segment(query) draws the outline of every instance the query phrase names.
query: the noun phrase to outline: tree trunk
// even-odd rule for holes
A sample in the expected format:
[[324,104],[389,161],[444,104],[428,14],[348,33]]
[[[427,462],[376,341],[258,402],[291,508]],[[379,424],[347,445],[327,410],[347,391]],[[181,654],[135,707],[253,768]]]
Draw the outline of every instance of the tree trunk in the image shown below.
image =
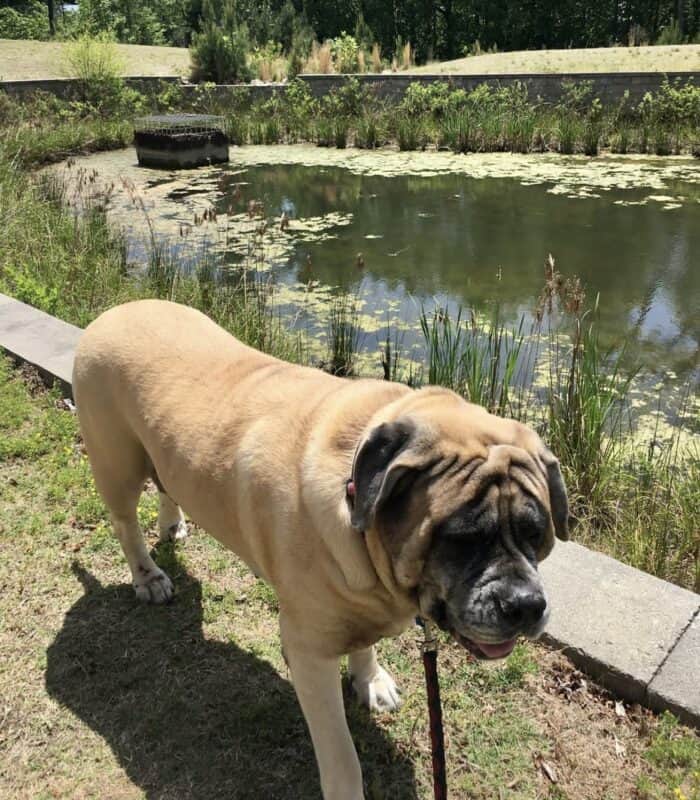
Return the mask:
[[49,23],[49,27],[51,36],[54,36],[56,32],[56,24],[55,17],[56,13],[55,6],[55,0],[47,0],[47,6]]

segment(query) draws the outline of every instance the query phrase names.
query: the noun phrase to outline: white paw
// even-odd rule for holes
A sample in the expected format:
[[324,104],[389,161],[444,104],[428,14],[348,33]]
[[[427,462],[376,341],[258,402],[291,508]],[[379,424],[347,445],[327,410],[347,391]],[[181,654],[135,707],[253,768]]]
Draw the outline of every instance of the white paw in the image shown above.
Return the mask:
[[398,709],[401,702],[398,689],[393,679],[386,670],[379,666],[372,679],[362,679],[352,676],[352,686],[360,702],[371,710],[376,711],[392,711]]
[[142,602],[158,604],[168,603],[172,598],[174,591],[173,585],[169,577],[160,568],[155,567],[148,569],[141,567],[139,569],[140,574],[134,581],[134,587],[137,598]]
[[160,540],[164,542],[169,541],[178,541],[187,537],[188,533],[187,524],[183,518],[172,524],[160,526]]

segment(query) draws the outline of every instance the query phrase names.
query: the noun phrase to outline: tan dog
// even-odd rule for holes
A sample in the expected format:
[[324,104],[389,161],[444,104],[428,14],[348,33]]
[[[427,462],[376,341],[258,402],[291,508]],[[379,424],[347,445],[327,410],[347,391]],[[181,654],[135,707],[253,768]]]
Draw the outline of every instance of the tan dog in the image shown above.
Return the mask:
[[481,657],[500,657],[511,651],[516,635],[538,636],[546,619],[546,600],[536,567],[553,547],[554,536],[567,537],[567,500],[558,464],[533,431],[517,422],[497,418],[442,388],[413,389],[383,381],[338,379],[318,370],[284,363],[241,344],[197,311],[164,301],[141,301],[111,309],[88,327],[77,348],[73,384],[83,436],[99,492],[105,500],[130,567],[138,598],[158,603],[172,598],[173,584],[151,558],[138,525],[136,509],[146,479],[153,478],[161,490],[159,524],[163,539],[185,535],[182,509],[274,586],[279,599],[281,637],[296,691],[313,739],[325,799],[358,800],[364,796],[360,765],[345,721],[338,658],[349,653],[349,669],[359,698],[372,708],[393,709],[400,702],[394,681],[377,662],[373,645],[383,636],[399,634],[418,613],[431,618]]

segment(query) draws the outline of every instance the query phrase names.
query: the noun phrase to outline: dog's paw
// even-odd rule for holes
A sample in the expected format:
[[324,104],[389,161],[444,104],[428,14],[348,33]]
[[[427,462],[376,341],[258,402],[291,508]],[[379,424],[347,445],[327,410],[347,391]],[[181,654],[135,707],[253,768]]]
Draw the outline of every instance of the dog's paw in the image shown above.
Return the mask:
[[187,537],[188,531],[187,525],[184,519],[180,519],[174,523],[167,526],[160,526],[160,539],[162,542],[175,541],[181,540]]
[[142,602],[158,604],[168,603],[172,599],[174,592],[173,584],[167,574],[157,567],[154,567],[150,569],[140,568],[140,575],[134,581],[134,587],[137,598]]
[[352,686],[360,702],[371,710],[383,712],[397,710],[401,702],[398,689],[393,679],[386,670],[379,666],[372,679],[360,679],[352,676]]

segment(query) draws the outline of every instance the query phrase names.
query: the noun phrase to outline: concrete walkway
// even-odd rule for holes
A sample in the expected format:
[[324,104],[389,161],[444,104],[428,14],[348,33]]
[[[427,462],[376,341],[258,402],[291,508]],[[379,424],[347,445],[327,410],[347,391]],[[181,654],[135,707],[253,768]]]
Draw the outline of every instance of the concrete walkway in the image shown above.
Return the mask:
[[[700,596],[625,565],[611,558],[573,543],[557,543],[552,554],[541,566],[552,609],[551,619],[544,640],[561,649],[578,666],[619,696],[659,711],[669,709],[685,722],[700,728]],[[0,293],[0,347],[19,360],[33,364],[49,382],[57,382],[69,395],[74,350],[81,330]]]

